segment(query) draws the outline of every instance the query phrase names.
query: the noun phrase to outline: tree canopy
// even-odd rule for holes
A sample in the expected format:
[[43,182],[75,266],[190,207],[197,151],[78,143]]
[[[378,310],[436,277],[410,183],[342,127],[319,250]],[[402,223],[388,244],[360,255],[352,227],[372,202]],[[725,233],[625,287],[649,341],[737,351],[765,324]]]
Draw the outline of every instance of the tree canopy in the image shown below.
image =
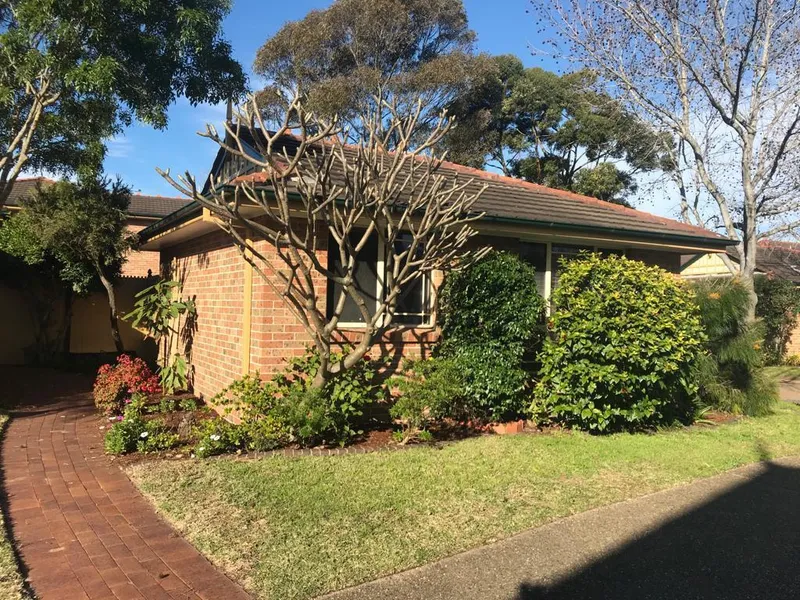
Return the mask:
[[610,201],[625,203],[625,197],[636,190],[635,173],[667,167],[666,155],[671,139],[659,135],[640,119],[606,94],[596,90],[596,78],[591,72],[583,70],[561,75],[538,68],[525,68],[519,58],[512,55],[493,56],[494,66],[481,83],[452,103],[450,109],[459,124],[446,141],[452,160],[481,168],[490,165],[500,169],[505,174],[549,186],[573,191]]
[[794,0],[722,2],[718,0],[622,0],[590,2],[583,0],[531,0],[545,41],[557,57],[591,69],[603,79],[606,92],[658,130],[673,137],[671,176],[683,219],[701,226],[714,226],[736,241],[740,275],[750,297],[748,319],[755,320],[757,297],[754,288],[758,240],[800,233],[800,87],[795,83],[800,66],[800,5]]
[[462,0],[337,0],[328,9],[311,11],[303,20],[287,23],[259,49],[254,65],[255,72],[269,80],[270,84],[258,97],[269,116],[278,118],[296,92],[300,91],[307,109],[348,119],[356,136],[361,134],[359,117],[386,98],[396,113],[410,114],[419,106],[423,112],[421,123],[434,120],[442,109],[479,79],[487,61],[473,52],[474,33],[469,29]]
[[119,275],[127,253],[135,243],[135,236],[127,231],[125,221],[130,198],[130,189],[119,181],[110,184],[101,180],[75,184],[66,181],[40,188],[35,194],[23,200],[22,210],[5,221],[0,229],[0,250],[22,259],[27,264],[33,266],[55,265],[61,281],[78,294],[85,294],[101,283],[108,295],[111,317],[112,336],[119,350],[123,350],[117,324],[116,303],[112,282]]
[[0,207],[22,169],[44,169],[63,174],[78,172],[85,175],[99,171],[104,155],[104,140],[135,119],[163,128],[167,123],[167,109],[178,97],[185,96],[191,103],[218,102],[242,95],[246,81],[241,67],[231,56],[231,47],[221,34],[221,23],[229,8],[229,0],[6,0],[0,4]]

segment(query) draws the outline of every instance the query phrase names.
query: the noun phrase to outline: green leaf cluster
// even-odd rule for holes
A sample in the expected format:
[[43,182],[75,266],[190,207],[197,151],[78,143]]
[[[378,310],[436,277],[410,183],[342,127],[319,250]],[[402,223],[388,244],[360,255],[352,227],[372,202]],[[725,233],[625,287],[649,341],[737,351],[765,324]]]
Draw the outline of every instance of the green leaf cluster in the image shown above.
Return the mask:
[[673,141],[667,136],[661,135],[611,97],[597,90],[597,76],[586,69],[561,75],[539,68],[525,68],[518,57],[511,55],[492,56],[493,68],[486,70],[483,80],[453,102],[448,109],[459,125],[450,133],[446,144],[452,160],[480,168],[490,163],[507,174],[552,187],[573,191],[616,203],[627,204],[626,197],[637,190],[634,173],[670,168],[669,151]]
[[739,279],[710,278],[694,281],[692,286],[707,336],[707,352],[699,357],[696,366],[696,378],[699,384],[700,401],[707,406],[735,413],[758,416],[769,413],[777,400],[777,385],[764,370],[764,327],[762,323],[752,323],[748,322],[749,293]]
[[550,337],[546,340],[541,357],[542,365],[531,408],[534,417],[541,421],[553,421],[567,426],[598,432],[639,429],[692,420],[697,389],[692,368],[703,351],[705,340],[698,309],[691,292],[681,281],[659,268],[622,257],[584,254],[578,258],[565,263],[553,296],[553,311],[550,323]]
[[797,317],[800,312],[800,292],[795,283],[785,279],[767,276],[755,278],[755,285],[758,301],[756,308],[756,314],[761,320],[764,326],[764,349],[767,361],[772,364],[780,364],[786,358],[787,346],[797,322]]
[[187,331],[191,335],[196,309],[194,301],[190,299],[173,299],[173,292],[180,292],[181,283],[177,281],[162,279],[152,286],[140,291],[135,296],[134,310],[124,316],[124,320],[129,320],[134,328],[146,329],[148,336],[153,338],[162,350],[162,357],[159,372],[160,383],[165,394],[172,394],[179,390],[189,389],[190,366],[182,353],[178,352],[170,353],[172,337],[182,338]]
[[63,174],[92,174],[100,172],[107,140],[135,119],[163,128],[167,126],[167,109],[180,97],[186,97],[192,105],[202,102],[216,103],[241,96],[247,81],[240,65],[233,59],[230,44],[222,37],[222,22],[230,7],[230,0],[6,0],[0,7],[0,148],[7,148],[18,133],[22,131],[35,103],[29,86],[48,82],[47,97],[53,100],[45,109],[26,152],[28,169],[44,169]]
[[440,291],[441,342],[436,352],[443,369],[450,386],[456,383],[460,389],[456,402],[450,402],[449,415],[491,421],[501,421],[517,417],[524,409],[524,392],[531,376],[534,358],[544,337],[543,317],[544,303],[536,288],[535,272],[533,267],[517,256],[506,252],[493,252],[480,261],[448,275]]
[[412,112],[421,99],[422,121],[436,118],[442,108],[479,79],[487,61],[473,54],[474,31],[469,30],[463,0],[336,0],[327,9],[311,11],[304,19],[287,23],[259,49],[254,64],[254,72],[272,84],[259,94],[260,103],[269,116],[285,108],[287,94],[296,89],[304,90],[308,107],[323,114],[340,115],[358,127],[359,117],[374,109],[375,95],[380,94],[388,103],[394,103],[401,114]]
[[22,200],[22,210],[5,221],[0,228],[0,250],[24,260],[26,264],[34,266],[45,265],[49,262],[57,266],[59,278],[77,293],[84,294],[98,287],[99,277],[112,280],[119,275],[127,253],[135,243],[135,237],[127,232],[125,215],[130,201],[130,189],[118,180],[110,184],[104,180],[89,180],[76,183],[64,181],[40,188],[32,195]]
[[[285,370],[264,381],[255,373],[235,381],[212,399],[212,404],[222,407],[225,415],[237,421],[238,425],[224,426],[224,431],[205,432],[198,445],[203,447],[203,451],[196,450],[198,456],[224,452],[234,449],[263,451],[294,443],[304,446],[323,444],[343,445],[362,433],[357,427],[365,407],[376,401],[381,392],[377,379],[378,363],[364,360],[334,376],[321,390],[313,388],[311,383],[321,363],[316,351],[308,349],[304,355],[290,359]],[[332,360],[342,360],[345,354],[336,354]]]

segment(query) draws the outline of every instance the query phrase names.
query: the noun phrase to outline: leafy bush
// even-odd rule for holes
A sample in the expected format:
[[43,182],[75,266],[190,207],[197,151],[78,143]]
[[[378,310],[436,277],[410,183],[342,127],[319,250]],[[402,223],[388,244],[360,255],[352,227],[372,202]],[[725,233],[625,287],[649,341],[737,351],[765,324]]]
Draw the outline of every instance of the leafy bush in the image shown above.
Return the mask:
[[794,354],[787,357],[784,362],[787,366],[800,366],[800,355],[796,354]]
[[399,397],[390,410],[392,418],[401,421],[402,429],[398,437],[402,443],[423,438],[431,423],[444,417],[455,417],[462,403],[465,386],[463,372],[455,359],[432,358],[406,363],[403,375],[392,379],[391,384],[399,390]]
[[764,354],[762,349],[763,327],[759,324],[747,324],[747,317],[749,299],[747,289],[736,279],[707,279],[694,282],[692,286],[707,336],[707,353],[699,357],[696,364],[696,374],[701,402],[705,405],[730,412],[752,415],[767,414],[777,398],[777,386],[763,370]]
[[146,431],[146,425],[144,419],[137,415],[130,415],[114,423],[111,428],[107,431],[104,444],[106,453],[118,455],[126,454],[135,451],[141,438],[141,434]]
[[482,260],[462,270],[449,274],[443,285],[440,296],[440,312],[442,321],[442,340],[437,352],[439,356],[457,361],[463,371],[462,406],[456,412],[467,413],[474,418],[499,421],[515,418],[524,410],[524,391],[531,376],[531,361],[536,355],[544,337],[543,317],[544,303],[536,288],[534,268],[515,255],[503,252],[493,252]]
[[170,356],[170,351],[173,346],[173,340],[183,341],[185,346],[189,346],[196,315],[196,307],[194,301],[187,299],[173,300],[173,292],[180,292],[181,282],[168,280],[160,280],[155,284],[137,293],[134,308],[131,312],[125,315],[124,319],[131,321],[134,328],[144,328],[147,332],[147,336],[154,340],[161,351],[159,375],[161,386],[168,395],[180,390],[188,389],[190,368],[184,356],[177,351]]
[[[258,375],[248,375],[234,382],[213,399],[213,403],[224,408],[227,415],[235,415],[241,422],[236,429],[237,447],[260,451],[270,450],[295,441],[301,445],[332,444],[343,445],[362,432],[355,428],[365,406],[375,401],[380,391],[376,381],[377,365],[369,360],[364,360],[330,380],[322,390],[312,389],[311,384],[319,366],[319,355],[309,348],[303,356],[291,359],[285,371],[276,375],[270,381],[262,381]],[[223,445],[227,438],[223,437],[215,444],[205,445],[211,447]],[[333,360],[342,360],[344,355],[334,355]]]
[[586,254],[566,264],[553,297],[553,314],[550,322],[551,336],[545,343],[542,355],[542,366],[531,409],[536,419],[550,419],[568,426],[599,432],[643,428],[692,419],[697,388],[693,380],[693,364],[703,349],[704,339],[697,306],[685,284],[658,268],[621,257]]
[[195,455],[199,458],[204,458],[229,452],[239,449],[244,445],[244,438],[240,427],[222,419],[203,420],[195,429],[194,434],[198,441],[194,449]]
[[[295,439],[303,445],[326,444],[343,445],[363,432],[355,429],[365,407],[375,401],[381,392],[377,379],[378,363],[371,361],[368,357],[329,380],[321,391],[313,389],[311,384],[318,371],[320,359],[317,350],[308,348],[303,356],[291,359],[287,369],[273,378],[272,383],[276,386],[278,399],[275,409],[276,418],[288,427]],[[332,360],[344,360],[345,354],[334,354]]]
[[135,393],[157,393],[161,391],[158,379],[151,371],[145,362],[139,358],[132,358],[128,355],[123,354],[117,357],[116,364],[107,364],[100,367],[94,384],[93,391],[95,404],[105,415],[113,415],[121,413],[127,400]]
[[800,293],[794,283],[788,280],[770,277],[757,277],[755,282],[758,301],[756,308],[756,314],[762,320],[764,327],[764,348],[766,361],[771,364],[780,364],[786,355],[788,342],[797,323],[797,317],[800,310]]
[[163,422],[157,419],[152,419],[145,422],[144,430],[140,432],[136,446],[137,452],[147,453],[161,451],[170,449],[176,446],[180,443],[180,437],[168,429]]
[[[216,405],[224,407],[224,412],[229,415],[233,413],[241,421],[237,431],[237,446],[241,445],[251,450],[260,451],[267,451],[285,444],[290,436],[290,430],[276,417],[277,395],[277,387],[271,382],[263,382],[257,375],[245,375],[242,379],[234,381],[212,400]],[[219,444],[205,444],[212,448]],[[233,432],[226,430],[226,435]]]
[[515,346],[525,350],[536,351],[544,336],[542,321],[544,302],[536,288],[535,272],[532,266],[514,254],[503,252],[492,252],[487,257],[464,269],[449,274],[441,289],[440,306],[442,333],[442,349],[444,354],[456,352],[461,346],[477,344],[499,347]]

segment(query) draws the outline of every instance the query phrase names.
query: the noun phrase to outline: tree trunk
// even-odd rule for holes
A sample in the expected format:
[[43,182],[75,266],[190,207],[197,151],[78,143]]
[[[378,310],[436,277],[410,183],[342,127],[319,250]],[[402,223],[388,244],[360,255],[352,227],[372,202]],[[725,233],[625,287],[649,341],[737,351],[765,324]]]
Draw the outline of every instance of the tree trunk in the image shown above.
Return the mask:
[[98,269],[99,278],[106,291],[110,310],[109,314],[110,318],[111,333],[117,353],[121,353],[125,351],[119,328],[115,293],[113,283],[103,274],[102,269]]

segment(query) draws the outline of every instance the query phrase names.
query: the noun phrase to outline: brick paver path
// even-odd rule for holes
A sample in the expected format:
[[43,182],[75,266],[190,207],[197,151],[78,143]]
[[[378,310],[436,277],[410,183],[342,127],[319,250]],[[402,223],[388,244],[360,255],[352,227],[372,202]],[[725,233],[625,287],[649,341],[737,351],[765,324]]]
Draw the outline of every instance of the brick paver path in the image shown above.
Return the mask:
[[31,587],[41,600],[188,599],[221,600],[247,600],[248,596],[158,517],[149,503],[144,500],[123,472],[103,454],[101,423],[95,412],[88,391],[91,380],[85,377],[43,370],[2,368],[0,374],[3,395],[13,393],[22,403],[15,411],[2,442],[2,474],[12,534]]

